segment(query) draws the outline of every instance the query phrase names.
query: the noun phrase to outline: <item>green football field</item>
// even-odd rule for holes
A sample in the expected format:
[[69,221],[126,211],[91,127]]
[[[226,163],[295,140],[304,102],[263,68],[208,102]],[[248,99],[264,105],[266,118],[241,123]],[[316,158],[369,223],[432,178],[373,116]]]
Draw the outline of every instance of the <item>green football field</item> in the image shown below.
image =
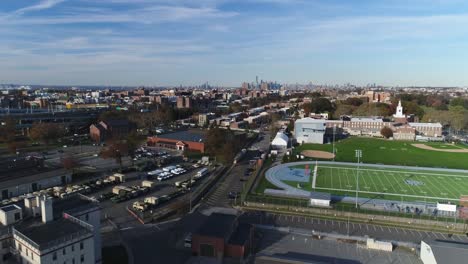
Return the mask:
[[[361,167],[358,172],[357,167],[320,164],[317,174],[315,190],[320,191],[329,192],[338,195],[355,196],[357,183],[359,181],[359,197],[363,197],[379,199],[414,201],[447,201],[458,202],[460,195],[468,195],[468,174],[443,171],[421,171],[404,169]],[[301,184],[300,188],[307,190],[312,190],[312,176],[309,184]],[[285,182],[291,186],[298,187],[298,182]],[[313,174],[313,168],[310,173]]]
[[[356,148],[362,150],[362,162],[372,164],[403,165],[410,166],[448,168],[463,169],[468,169],[468,153],[461,153],[445,152],[421,149],[412,145],[421,142],[407,141],[396,141],[372,138],[351,137],[347,139],[339,141],[335,143],[336,155],[335,161],[356,162],[355,152]],[[304,150],[320,150],[332,152],[333,144],[303,144],[295,148],[294,151],[297,155]],[[455,145],[435,142],[421,143],[439,149],[466,149],[468,146],[459,144]]]

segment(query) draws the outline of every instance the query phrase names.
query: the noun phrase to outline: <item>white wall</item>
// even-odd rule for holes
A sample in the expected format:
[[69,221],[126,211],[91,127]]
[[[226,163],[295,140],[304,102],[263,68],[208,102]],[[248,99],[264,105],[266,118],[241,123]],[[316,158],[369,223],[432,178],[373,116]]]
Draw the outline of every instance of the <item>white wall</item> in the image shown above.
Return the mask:
[[[62,263],[72,263],[72,259],[75,259],[75,263],[78,264],[82,263],[89,264],[95,264],[94,248],[94,244],[93,237],[83,240],[79,241],[69,242],[59,245],[53,250],[48,250],[45,252],[32,252],[27,248],[32,248],[32,246],[25,247],[25,241],[16,241],[16,247],[19,251],[19,243],[22,243],[20,254],[21,258],[25,261],[35,264]],[[83,249],[80,249],[80,245],[81,241],[83,244]],[[81,262],[81,258],[82,254],[84,257],[84,262]],[[56,260],[54,260],[54,252],[56,255]],[[44,254],[41,256],[39,255]]]
[[[18,196],[24,194],[33,192],[32,187],[32,183],[37,183],[38,189],[39,190],[62,185],[61,177],[62,175],[58,176],[57,176],[44,179],[35,181],[32,181],[28,183],[17,185],[19,186],[11,186],[4,188],[0,188],[0,196],[3,190],[8,190],[8,194],[10,198]],[[71,174],[67,174],[69,175],[65,175],[67,180],[66,181],[70,183],[72,179]]]
[[100,231],[101,215],[100,210],[93,210],[95,211],[90,211],[84,212],[79,215],[75,215],[73,216],[93,226],[94,230],[94,253],[96,261],[96,263],[101,263],[102,256],[101,251],[102,253],[101,236]]
[[437,262],[431,248],[428,244],[423,241],[421,241],[420,257],[423,263],[426,264],[437,264]]

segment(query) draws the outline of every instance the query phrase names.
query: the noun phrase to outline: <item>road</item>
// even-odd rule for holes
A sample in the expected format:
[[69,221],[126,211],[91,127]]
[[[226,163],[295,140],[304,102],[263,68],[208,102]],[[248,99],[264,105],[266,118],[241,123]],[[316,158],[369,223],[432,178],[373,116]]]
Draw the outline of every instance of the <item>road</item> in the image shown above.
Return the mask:
[[243,159],[235,165],[232,169],[229,174],[222,178],[220,183],[218,183],[216,189],[212,192],[205,198],[203,203],[202,208],[215,207],[230,207],[234,203],[238,201],[228,199],[228,193],[232,191],[237,192],[241,192],[243,189],[246,182],[240,180],[249,166],[249,162],[252,158],[261,156],[259,150],[267,151],[269,146],[270,140],[270,135],[264,135],[261,139],[256,141],[251,145]]

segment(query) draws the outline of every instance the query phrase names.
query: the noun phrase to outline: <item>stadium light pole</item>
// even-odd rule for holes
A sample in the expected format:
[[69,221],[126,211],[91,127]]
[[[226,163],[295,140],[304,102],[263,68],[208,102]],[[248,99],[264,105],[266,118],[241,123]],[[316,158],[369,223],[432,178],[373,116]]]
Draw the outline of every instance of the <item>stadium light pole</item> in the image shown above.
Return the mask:
[[357,169],[356,180],[356,197],[355,204],[356,210],[358,207],[358,194],[359,186],[358,188],[359,182],[359,172],[360,160],[362,157],[362,150],[358,149],[356,150],[355,151],[355,155],[357,159],[358,163]]
[[336,124],[334,124],[333,127],[333,161],[335,161],[335,140],[336,128]]

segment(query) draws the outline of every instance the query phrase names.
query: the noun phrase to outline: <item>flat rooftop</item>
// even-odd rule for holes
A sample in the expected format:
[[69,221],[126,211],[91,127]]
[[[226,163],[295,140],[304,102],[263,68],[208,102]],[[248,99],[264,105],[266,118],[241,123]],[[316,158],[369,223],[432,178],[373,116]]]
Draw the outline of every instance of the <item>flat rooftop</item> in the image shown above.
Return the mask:
[[232,215],[217,213],[212,213],[205,222],[196,233],[197,234],[203,236],[211,237],[224,238],[232,231],[231,228],[237,216]]
[[20,210],[22,209],[14,205],[6,205],[8,206],[1,207],[0,210],[4,210],[2,211],[7,212],[16,210]]
[[78,224],[68,220],[62,218],[58,220],[50,222],[45,224],[41,222],[36,221],[32,222],[23,223],[15,227],[15,229],[38,245],[40,249],[45,249],[49,247],[49,245],[56,243],[65,242],[71,239],[72,235],[75,238],[79,236],[92,235],[92,232],[86,228]]
[[165,138],[170,139],[183,141],[200,142],[204,142],[206,137],[206,135],[204,131],[191,130],[187,130],[185,131],[181,131],[170,133],[158,135],[158,138]]
[[62,217],[63,213],[65,212],[71,215],[81,212],[99,208],[98,204],[87,199],[79,195],[73,195],[63,199],[53,199],[53,211],[54,219],[58,219]]

